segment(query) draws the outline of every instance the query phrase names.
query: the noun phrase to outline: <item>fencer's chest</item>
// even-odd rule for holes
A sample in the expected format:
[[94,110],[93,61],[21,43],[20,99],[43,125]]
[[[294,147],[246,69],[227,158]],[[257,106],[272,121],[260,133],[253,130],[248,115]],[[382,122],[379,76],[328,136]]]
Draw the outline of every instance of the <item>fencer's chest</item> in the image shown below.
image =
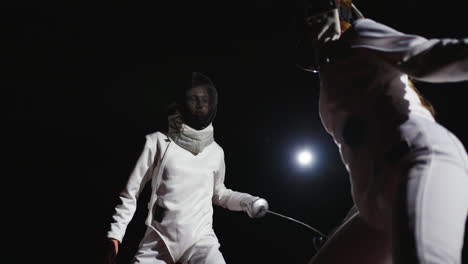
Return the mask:
[[173,192],[182,194],[196,190],[212,190],[214,183],[214,176],[219,168],[219,158],[213,150],[209,146],[202,152],[197,155],[195,155],[175,144],[167,154],[167,158],[165,166],[163,169],[161,187],[168,192]]

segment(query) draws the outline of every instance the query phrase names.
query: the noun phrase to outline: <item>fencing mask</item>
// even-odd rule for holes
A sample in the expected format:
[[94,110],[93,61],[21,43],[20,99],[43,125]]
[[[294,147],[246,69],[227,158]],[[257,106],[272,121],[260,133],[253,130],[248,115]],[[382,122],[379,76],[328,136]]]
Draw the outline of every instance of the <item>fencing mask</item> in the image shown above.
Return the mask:
[[193,72],[188,76],[181,76],[182,79],[178,82],[179,87],[175,87],[178,90],[176,99],[177,109],[179,111],[183,123],[192,128],[197,130],[201,130],[205,128],[214,120],[217,109],[217,90],[209,77],[199,72]]

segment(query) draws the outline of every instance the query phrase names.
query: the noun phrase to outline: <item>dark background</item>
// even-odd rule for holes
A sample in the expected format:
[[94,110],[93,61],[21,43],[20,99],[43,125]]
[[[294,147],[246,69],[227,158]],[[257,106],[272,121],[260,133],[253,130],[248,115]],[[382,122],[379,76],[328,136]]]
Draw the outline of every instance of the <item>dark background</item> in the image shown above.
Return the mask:
[[[4,214],[8,254],[21,263],[98,263],[104,240],[117,198],[142,148],[145,134],[166,129],[165,107],[170,101],[170,84],[180,70],[195,70],[204,72],[212,78],[219,91],[219,110],[214,124],[216,141],[225,149],[227,166],[226,185],[230,188],[263,197],[269,201],[271,209],[305,222],[327,233],[342,220],[351,205],[349,181],[332,139],[323,129],[317,113],[317,76],[299,71],[295,66],[296,27],[295,22],[296,5],[294,1],[241,0],[237,1],[191,1],[195,3],[160,1],[105,1],[57,3],[40,1],[1,9],[1,67],[2,97],[6,110],[3,143],[5,174],[3,180]],[[215,208],[214,227],[221,244],[221,249],[228,263],[306,263],[315,253],[312,244],[314,233],[303,227],[271,215],[253,220],[244,213]],[[428,37],[467,37],[466,1],[447,0],[436,4],[425,1],[356,1],[358,6],[365,15],[402,31]],[[466,83],[450,84],[430,84],[417,82],[417,86],[436,107],[438,120],[456,134],[466,146],[468,142],[468,131],[466,127]],[[129,226],[118,259],[119,263],[128,263],[136,249],[144,228],[145,210],[140,208]],[[317,155],[317,165],[308,169],[298,168],[294,160],[295,151],[304,147],[311,147]],[[140,200],[143,209],[149,195],[146,189]]]

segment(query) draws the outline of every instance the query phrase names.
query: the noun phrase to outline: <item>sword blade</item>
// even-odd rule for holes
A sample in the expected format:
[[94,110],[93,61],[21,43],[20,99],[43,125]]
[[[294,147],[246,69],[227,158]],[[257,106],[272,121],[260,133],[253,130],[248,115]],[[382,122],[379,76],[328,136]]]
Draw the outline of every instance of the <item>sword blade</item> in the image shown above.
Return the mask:
[[270,210],[266,211],[269,213],[285,219],[292,221],[308,228],[319,234],[325,238],[328,237],[316,229],[307,224],[304,223],[295,219],[284,215]]

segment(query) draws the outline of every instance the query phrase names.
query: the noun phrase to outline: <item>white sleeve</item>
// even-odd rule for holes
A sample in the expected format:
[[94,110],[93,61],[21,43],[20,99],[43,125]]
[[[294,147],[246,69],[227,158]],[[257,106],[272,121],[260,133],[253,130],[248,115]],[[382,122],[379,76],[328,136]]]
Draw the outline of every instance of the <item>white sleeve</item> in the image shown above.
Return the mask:
[[235,191],[227,188],[224,183],[225,173],[225,168],[224,155],[221,159],[221,163],[219,167],[219,170],[215,172],[214,179],[214,194],[212,199],[213,203],[224,208],[234,211],[240,211],[245,210],[246,206],[258,198],[249,194]]
[[462,39],[428,39],[415,35],[405,34],[369,19],[359,19],[353,25],[350,41],[351,48],[360,48],[367,49],[389,62],[403,72],[415,79],[428,82],[451,82],[464,81],[468,80],[468,38]]
[[150,136],[146,136],[146,142],[143,150],[123,190],[121,191],[119,196],[121,203],[116,206],[110,230],[107,235],[107,237],[116,239],[121,242],[125,233],[126,229],[136,210],[138,196],[151,177],[151,169],[155,155],[156,147],[156,143],[152,140]]

